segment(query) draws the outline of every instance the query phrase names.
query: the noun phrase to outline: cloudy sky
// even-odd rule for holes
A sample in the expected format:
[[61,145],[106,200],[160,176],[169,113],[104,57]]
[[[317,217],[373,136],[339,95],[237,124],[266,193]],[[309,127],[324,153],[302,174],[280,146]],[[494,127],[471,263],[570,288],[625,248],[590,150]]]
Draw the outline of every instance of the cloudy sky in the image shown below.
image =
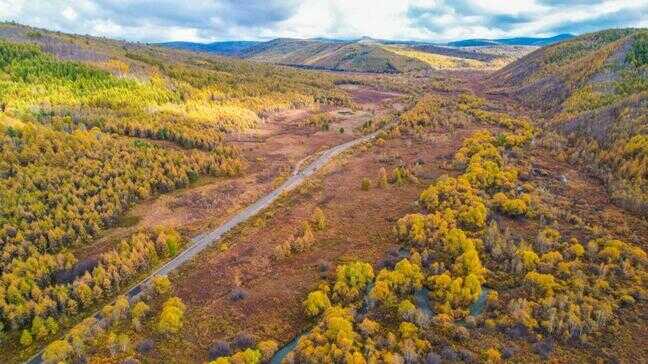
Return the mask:
[[548,36],[564,33],[579,34],[604,28],[621,27],[648,27],[648,0],[611,1],[583,0],[505,0],[499,1],[475,0],[200,0],[0,0],[0,20],[10,20],[29,25],[68,32],[147,42],[179,40],[196,41],[241,40],[262,40],[280,37],[308,38],[313,37],[348,38],[367,36],[383,39],[403,39],[437,41],[445,41],[469,38],[493,38],[517,36]]

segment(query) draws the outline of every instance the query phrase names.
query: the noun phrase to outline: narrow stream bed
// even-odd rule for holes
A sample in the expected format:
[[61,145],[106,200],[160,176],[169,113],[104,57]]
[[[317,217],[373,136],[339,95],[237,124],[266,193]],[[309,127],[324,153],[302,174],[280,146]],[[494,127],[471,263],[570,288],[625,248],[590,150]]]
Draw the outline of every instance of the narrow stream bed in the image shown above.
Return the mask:
[[272,358],[270,362],[270,364],[281,364],[282,360],[292,351],[295,349],[298,343],[300,338],[305,335],[307,334],[305,333],[303,334],[299,334],[301,335],[295,337],[287,344],[276,352]]
[[[429,298],[430,289],[423,287],[413,294],[414,302],[415,306],[423,312],[431,319],[435,314]],[[296,348],[300,338],[307,334],[308,331],[295,337],[276,352],[270,362],[270,364],[281,364],[284,358],[292,351]],[[468,307],[470,315],[475,316],[481,314],[484,310],[486,306],[487,296],[491,289],[482,286],[481,294],[476,301]],[[363,315],[369,311],[371,305],[366,294],[359,311]],[[405,258],[409,257],[409,251],[405,248],[401,247],[398,251],[398,258]],[[366,289],[367,294],[371,291],[376,282],[371,282]],[[463,319],[458,321],[459,324],[465,324],[465,320]]]

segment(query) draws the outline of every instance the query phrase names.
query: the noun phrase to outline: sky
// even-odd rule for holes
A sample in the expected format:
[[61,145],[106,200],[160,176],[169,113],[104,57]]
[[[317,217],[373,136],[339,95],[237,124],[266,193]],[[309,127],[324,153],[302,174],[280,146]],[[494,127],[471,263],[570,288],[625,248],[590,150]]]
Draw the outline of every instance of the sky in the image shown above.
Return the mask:
[[648,27],[648,0],[619,1],[615,0],[512,0],[498,1],[474,0],[202,0],[0,0],[0,19],[58,31],[145,42],[182,41],[206,42],[228,40],[266,40],[281,37],[304,38],[320,37],[350,39],[365,36],[379,39],[432,41],[439,42],[471,38],[495,38],[525,36],[551,36],[563,33],[580,34],[607,28],[630,27]]

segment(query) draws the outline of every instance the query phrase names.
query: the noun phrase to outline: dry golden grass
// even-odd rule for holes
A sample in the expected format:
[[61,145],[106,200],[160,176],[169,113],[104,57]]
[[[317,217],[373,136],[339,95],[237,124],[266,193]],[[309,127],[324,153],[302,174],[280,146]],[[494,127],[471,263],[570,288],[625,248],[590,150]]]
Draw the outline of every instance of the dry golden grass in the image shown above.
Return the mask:
[[491,62],[484,62],[471,59],[467,59],[423,52],[396,46],[385,46],[384,49],[391,52],[404,56],[416,59],[425,63],[436,69],[441,70],[468,69],[497,69],[504,65],[503,60],[495,60]]

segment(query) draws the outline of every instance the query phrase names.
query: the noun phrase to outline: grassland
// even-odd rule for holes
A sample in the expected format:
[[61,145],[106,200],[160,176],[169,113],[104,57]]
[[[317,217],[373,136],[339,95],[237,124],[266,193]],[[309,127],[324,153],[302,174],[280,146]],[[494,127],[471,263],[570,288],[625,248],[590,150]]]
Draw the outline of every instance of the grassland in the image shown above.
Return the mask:
[[409,48],[393,46],[385,46],[384,49],[393,53],[418,60],[427,64],[433,69],[442,70],[478,69],[498,69],[507,63],[503,60],[493,60],[488,62],[472,59],[462,58],[438,54],[431,53]]

